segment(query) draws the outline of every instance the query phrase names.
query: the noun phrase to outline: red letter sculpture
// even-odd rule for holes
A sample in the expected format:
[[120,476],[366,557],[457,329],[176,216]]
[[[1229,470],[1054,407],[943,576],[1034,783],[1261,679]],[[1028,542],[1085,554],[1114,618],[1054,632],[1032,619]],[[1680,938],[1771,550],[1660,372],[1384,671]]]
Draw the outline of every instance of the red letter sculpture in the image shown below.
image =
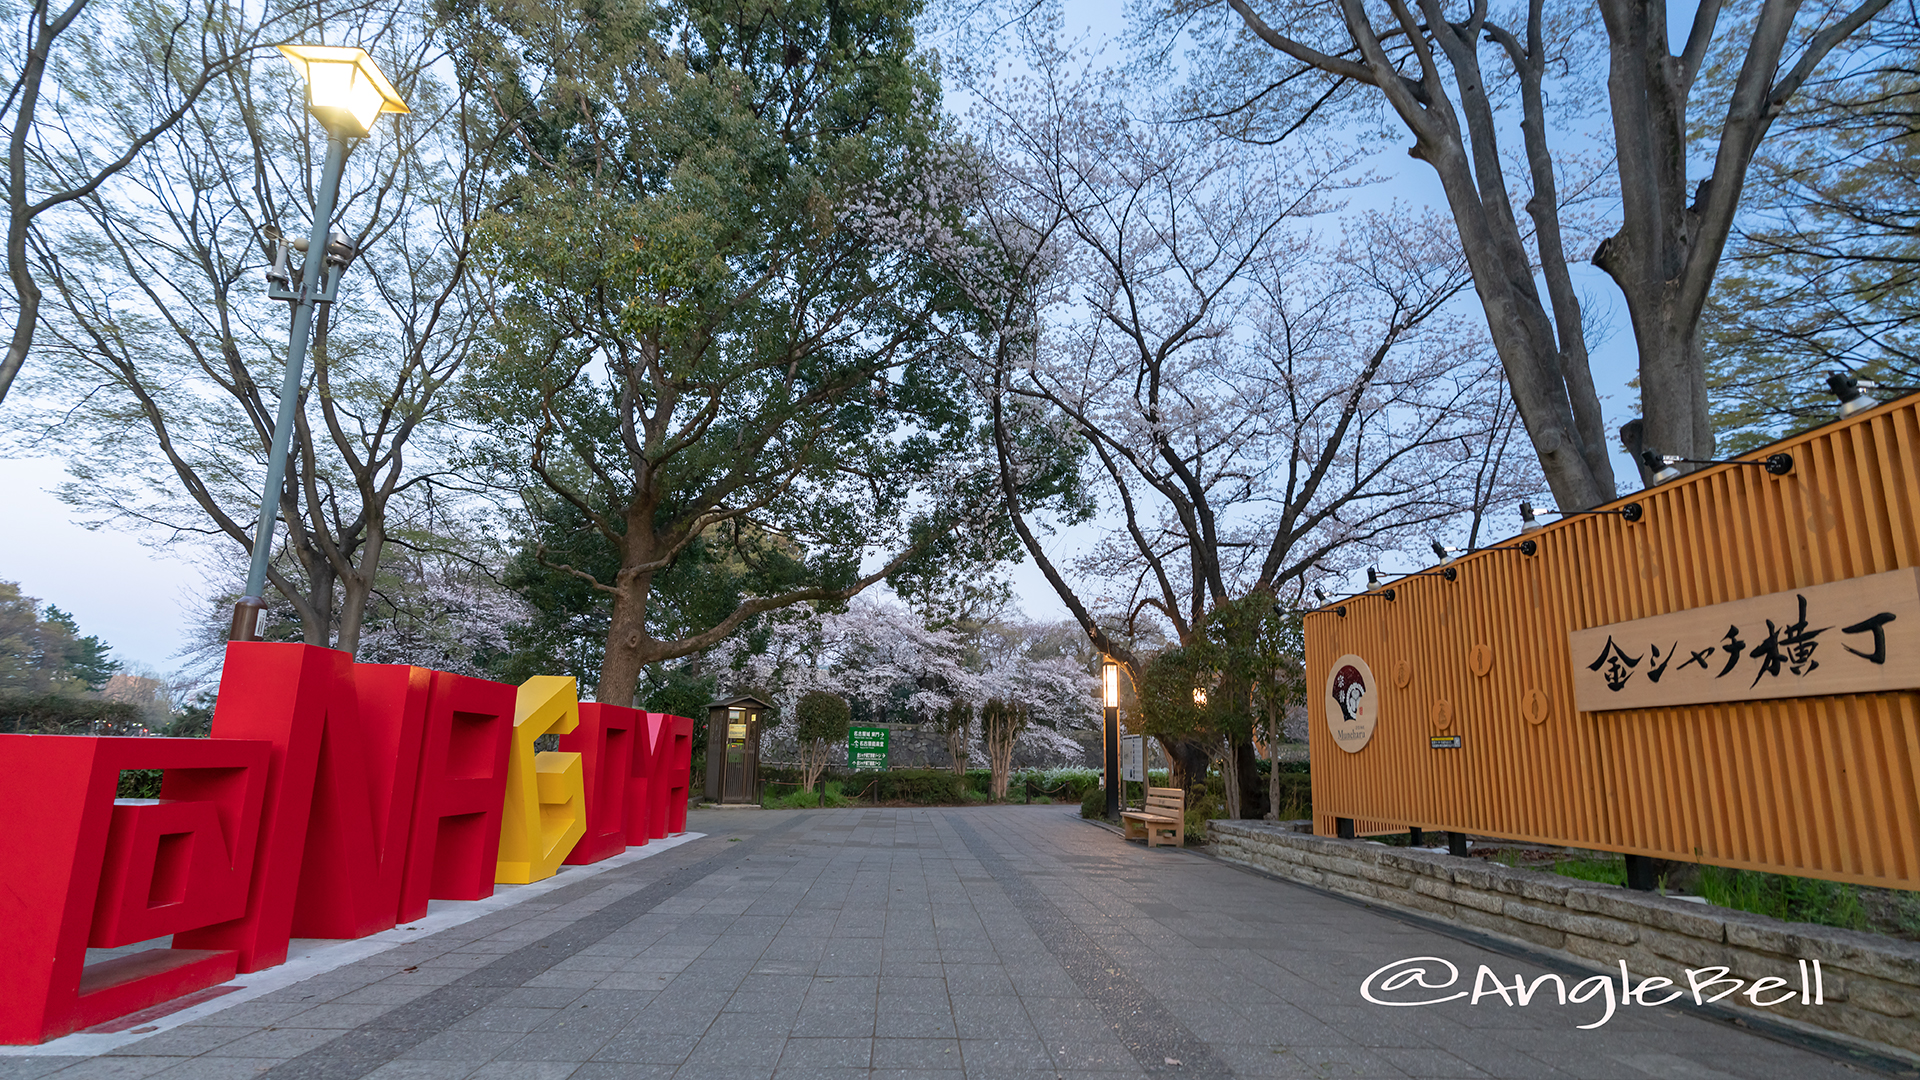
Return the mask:
[[[6,867],[6,888],[0,890],[0,926],[5,926],[9,960],[0,967],[0,1044],[37,1043],[225,981],[237,971],[235,952],[191,948],[151,949],[86,966],[87,948],[113,948],[232,919],[246,910],[262,797],[268,780],[268,745],[255,741],[0,735],[0,774],[9,777],[10,805],[29,810],[0,831],[0,866]],[[164,769],[160,800],[115,800],[121,769]]]

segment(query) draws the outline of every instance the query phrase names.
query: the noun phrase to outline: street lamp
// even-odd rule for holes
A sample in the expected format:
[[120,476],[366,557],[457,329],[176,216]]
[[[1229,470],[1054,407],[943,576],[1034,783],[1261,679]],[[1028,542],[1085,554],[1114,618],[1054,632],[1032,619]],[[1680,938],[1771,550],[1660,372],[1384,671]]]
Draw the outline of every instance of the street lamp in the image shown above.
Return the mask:
[[1102,661],[1104,755],[1103,760],[1103,778],[1105,790],[1104,808],[1105,816],[1110,819],[1118,817],[1121,806],[1121,787],[1119,757],[1119,664],[1111,658]]
[[[352,245],[330,227],[350,139],[365,138],[381,112],[408,113],[406,105],[363,48],[337,46],[281,45],[280,49],[306,81],[308,111],[326,127],[328,140],[310,239],[290,241],[273,228],[266,234],[275,247],[273,266],[267,272],[269,296],[294,304],[289,348],[245,595],[235,604],[229,639],[249,642],[257,637],[280,488],[283,483],[315,305],[335,301],[342,272],[356,253]],[[305,253],[300,268],[290,270],[288,248]]]

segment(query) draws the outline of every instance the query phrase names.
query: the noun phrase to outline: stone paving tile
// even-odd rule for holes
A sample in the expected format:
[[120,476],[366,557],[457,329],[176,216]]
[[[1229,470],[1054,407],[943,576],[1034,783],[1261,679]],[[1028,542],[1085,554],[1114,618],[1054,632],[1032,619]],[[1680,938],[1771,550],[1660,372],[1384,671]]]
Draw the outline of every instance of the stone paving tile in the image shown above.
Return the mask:
[[[1489,1003],[1387,1011],[1359,1000],[1359,980],[1396,957],[1443,954],[1469,973],[1483,960],[1502,975],[1539,969],[1331,897],[1260,878],[1189,853],[1131,846],[1060,807],[885,810],[696,814],[713,839],[687,845],[152,1037],[99,1059],[0,1058],[0,1080],[565,1080],[904,1078],[919,1080],[1125,1080],[1169,1074],[1263,1077],[1506,1078],[1826,1080],[1853,1074],[1832,1059],[1673,1010],[1622,1009],[1605,1029],[1577,1031],[1590,1017],[1574,1007],[1516,1008]],[[596,915],[626,900],[617,921]]]

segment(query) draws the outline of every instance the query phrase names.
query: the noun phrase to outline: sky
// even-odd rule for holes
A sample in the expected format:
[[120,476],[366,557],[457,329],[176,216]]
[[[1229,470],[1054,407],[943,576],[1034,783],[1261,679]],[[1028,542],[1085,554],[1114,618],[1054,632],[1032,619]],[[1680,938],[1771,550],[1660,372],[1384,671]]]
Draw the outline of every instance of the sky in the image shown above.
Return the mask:
[[[165,672],[178,668],[183,626],[205,588],[202,569],[179,552],[156,552],[141,536],[122,529],[86,530],[50,491],[66,479],[63,460],[56,454],[0,460],[0,500],[7,527],[0,529],[0,580],[18,582],[23,592],[72,613],[83,633],[102,636],[120,660]],[[1582,262],[1574,267],[1576,282],[1593,314],[1612,331],[1593,342],[1593,367],[1610,431],[1631,417],[1637,395],[1626,385],[1633,375],[1634,355],[1625,313],[1610,280]],[[1391,178],[1376,191],[1409,203],[1439,204],[1439,191],[1430,168],[1401,155],[1386,153],[1372,164]],[[1018,603],[1029,619],[1066,619],[1067,612],[1035,565],[1029,559],[1009,570]],[[1118,4],[1076,0],[1065,5],[1063,27],[1070,38],[1083,31],[1090,43],[1110,38],[1124,31]],[[1064,569],[1092,534],[1084,528],[1045,537],[1049,557]],[[1625,490],[1636,475],[1633,464],[1615,447],[1615,470]],[[1426,565],[1423,552],[1397,565],[1387,559],[1384,568],[1405,571]],[[217,549],[213,556],[244,564],[245,553],[231,545]],[[1505,524],[1506,531],[1517,531],[1517,510]]]

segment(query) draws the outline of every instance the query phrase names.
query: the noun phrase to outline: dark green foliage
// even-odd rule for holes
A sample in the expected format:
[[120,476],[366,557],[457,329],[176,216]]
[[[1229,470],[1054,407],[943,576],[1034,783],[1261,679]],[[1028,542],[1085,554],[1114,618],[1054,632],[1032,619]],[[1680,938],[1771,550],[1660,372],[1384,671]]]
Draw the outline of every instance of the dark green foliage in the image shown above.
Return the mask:
[[846,738],[851,722],[851,708],[845,699],[828,691],[814,690],[802,696],[796,707],[796,736],[804,743],[829,743]]
[[[915,50],[913,0],[796,0],[745,7],[694,0],[663,4],[618,0],[582,8],[520,0],[447,0],[441,6],[462,83],[518,165],[474,230],[478,252],[503,285],[493,341],[472,379],[474,420],[499,436],[475,453],[520,483],[534,521],[513,580],[544,614],[513,640],[525,664],[591,674],[603,700],[624,700],[646,666],[695,653],[784,605],[840,603],[862,586],[861,552],[943,548],[966,525],[993,531],[997,502],[967,497],[966,478],[981,472],[977,406],[947,366],[949,341],[971,331],[971,306],[912,244],[881,242],[856,207],[924,199],[926,171],[946,155],[933,61]],[[964,208],[939,205],[927,212],[963,228]],[[1004,550],[1005,538],[986,538],[983,552]]]
[[0,690],[0,733],[83,735],[123,735],[132,733],[142,720],[139,709],[128,703],[59,694],[33,694]]
[[906,803],[920,805],[958,805],[964,802],[965,782],[948,770],[856,771],[843,781],[843,789],[848,795],[866,803]]
[[122,666],[119,661],[108,658],[110,647],[97,635],[80,636],[78,625],[70,615],[57,607],[49,605],[43,618],[45,623],[62,628],[69,640],[65,655],[65,670],[90,691],[99,691]]
[[155,799],[159,797],[163,775],[162,770],[154,769],[141,769],[137,770],[123,770],[120,774],[115,798],[128,799]]
[[1280,790],[1278,820],[1297,820],[1312,817],[1311,776],[1305,771],[1289,771],[1283,770],[1269,777],[1269,782],[1279,784]]
[[[1756,157],[1745,189],[1742,226],[1734,233],[1702,321],[1701,346],[1706,359],[1718,453],[1742,452],[1833,420],[1839,403],[1826,387],[1827,375],[1844,370],[1891,388],[1920,386],[1920,175],[1915,143],[1920,134],[1920,75],[1912,64],[1920,43],[1914,8],[1895,4],[1871,27],[1871,34],[1836,51],[1835,66],[1853,75],[1819,80],[1817,91],[1793,96]],[[1734,68],[1707,71],[1708,80],[1731,80]],[[1893,393],[1869,390],[1869,396],[1887,400]]]
[[32,695],[54,693],[76,696],[98,691],[121,665],[107,657],[108,648],[98,636],[80,636],[75,621],[62,610],[49,604],[42,615],[38,599],[23,595],[16,583],[0,581],[0,690]]
[[1106,788],[1094,784],[1081,799],[1081,817],[1104,817],[1106,813]]

